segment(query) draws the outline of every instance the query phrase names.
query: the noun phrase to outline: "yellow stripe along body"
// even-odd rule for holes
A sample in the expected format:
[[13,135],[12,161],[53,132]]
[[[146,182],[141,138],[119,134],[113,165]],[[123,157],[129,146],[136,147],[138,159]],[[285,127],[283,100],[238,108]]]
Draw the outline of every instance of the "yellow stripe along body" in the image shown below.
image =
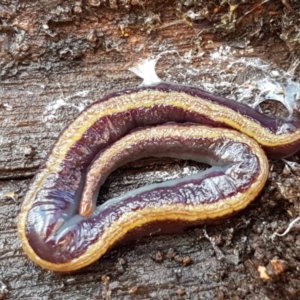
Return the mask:
[[[232,102],[231,107],[210,100],[215,96],[208,94],[210,99],[206,99],[206,93],[200,90],[200,95],[194,95],[194,88],[182,88],[165,84],[160,87],[148,88],[115,94],[102,101],[97,101],[80,114],[61,134],[50,153],[43,167],[39,170],[26,194],[20,215],[18,227],[20,236],[24,250],[33,261],[45,268],[56,271],[65,272],[76,270],[89,264],[100,257],[129,232],[143,225],[154,222],[173,221],[180,221],[192,224],[200,223],[206,220],[212,220],[224,217],[242,209],[257,196],[266,181],[268,170],[268,164],[264,154],[258,144],[273,153],[273,149],[281,148],[289,154],[299,149],[300,128],[280,134],[261,124],[260,120],[256,120],[232,109],[234,102]],[[59,198],[55,199],[56,203],[50,203],[50,196],[46,201],[41,198],[43,194],[50,195],[49,183],[61,190],[63,185],[59,185],[61,170],[67,165],[66,158],[72,148],[76,149],[77,145],[87,133],[100,119],[112,132],[115,128],[106,117],[117,116],[121,114],[138,115],[142,110],[146,117],[146,112],[154,107],[158,111],[165,110],[167,115],[171,107],[191,115],[201,115],[214,122],[219,126],[220,124],[242,132],[242,134],[223,129],[213,129],[200,130],[206,139],[213,139],[221,135],[248,145],[258,158],[261,171],[247,189],[221,201],[196,205],[176,204],[163,205],[159,208],[145,207],[137,213],[136,211],[128,212],[111,223],[96,241],[92,242],[79,256],[63,262],[52,261],[39,257],[33,241],[40,234],[40,240],[51,240],[51,235],[54,235],[66,220],[62,219],[52,220],[49,228],[45,229],[45,224],[39,225],[36,220],[40,218],[37,214],[46,214],[54,209]],[[148,134],[140,133],[140,140],[147,139]],[[77,180],[74,184],[75,195],[79,185]],[[70,202],[71,189],[65,198]],[[171,113],[166,121],[174,121]],[[70,207],[70,216],[74,215],[73,207]],[[47,247],[55,247],[52,241]],[[131,141],[123,144],[123,146],[130,145]],[[29,217],[29,214],[33,215],[37,219]],[[78,213],[78,202],[75,213]],[[255,139],[257,143],[253,141],[249,137]],[[155,116],[156,110],[151,113]],[[192,89],[192,93],[186,92]],[[30,236],[33,229],[34,234]],[[188,130],[188,126],[183,130]],[[39,212],[39,207],[43,207]]]

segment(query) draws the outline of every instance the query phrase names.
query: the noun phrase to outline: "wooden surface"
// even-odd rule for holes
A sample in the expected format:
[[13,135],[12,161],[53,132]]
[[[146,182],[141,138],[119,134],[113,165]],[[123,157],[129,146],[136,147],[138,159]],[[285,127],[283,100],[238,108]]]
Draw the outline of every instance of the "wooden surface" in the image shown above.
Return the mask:
[[[261,196],[245,211],[219,225],[203,227],[168,236],[148,237],[113,250],[91,266],[75,274],[59,275],[41,269],[29,261],[22,251],[17,234],[16,221],[23,197],[30,180],[62,129],[88,104],[111,91],[137,86],[141,81],[127,69],[141,58],[162,56],[157,65],[157,72],[164,80],[197,85],[212,92],[238,98],[240,88],[259,78],[270,75],[267,71],[274,70],[285,71],[299,58],[297,30],[300,7],[295,1],[290,1],[294,9],[294,14],[280,1],[266,1],[264,5],[257,1],[247,1],[231,12],[234,7],[214,1],[71,1],[2,1],[0,7],[0,226],[0,298],[11,299],[248,299],[300,299],[299,260],[300,237],[296,227],[287,237],[271,239],[272,234],[276,231],[282,232],[299,213],[299,175],[297,170],[290,171],[282,162],[271,162],[272,170],[266,187]],[[129,165],[113,173],[102,190],[101,198],[106,199],[138,186],[184,175],[198,170],[202,167],[195,163],[168,159],[157,160],[149,158]],[[285,267],[279,275],[274,274],[271,261],[282,261]],[[257,270],[259,266],[266,266],[270,279],[264,281]],[[290,160],[299,161],[297,154]]]

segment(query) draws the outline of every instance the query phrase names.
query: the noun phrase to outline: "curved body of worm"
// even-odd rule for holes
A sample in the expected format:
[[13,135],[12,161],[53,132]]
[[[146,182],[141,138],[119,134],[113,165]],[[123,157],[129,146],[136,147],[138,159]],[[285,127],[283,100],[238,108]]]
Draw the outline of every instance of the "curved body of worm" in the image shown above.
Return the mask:
[[[263,115],[245,105],[207,93],[197,88],[164,83],[159,83],[151,86],[133,89],[111,94],[87,107],[61,134],[29,187],[23,203],[18,226],[23,248],[30,258],[42,267],[59,272],[73,271],[92,263],[130,233],[137,231],[142,234],[154,226],[160,226],[168,231],[168,224],[193,225],[226,217],[246,207],[258,194],[264,186],[268,173],[268,164],[264,151],[271,157],[284,157],[295,153],[300,147],[300,138],[299,119],[295,117],[289,120],[271,118]],[[96,207],[96,200],[100,187],[111,171],[128,162],[145,156],[167,156],[192,159],[210,164],[212,168],[202,173],[184,178],[144,187],[130,192],[122,196],[112,199],[100,206]]]

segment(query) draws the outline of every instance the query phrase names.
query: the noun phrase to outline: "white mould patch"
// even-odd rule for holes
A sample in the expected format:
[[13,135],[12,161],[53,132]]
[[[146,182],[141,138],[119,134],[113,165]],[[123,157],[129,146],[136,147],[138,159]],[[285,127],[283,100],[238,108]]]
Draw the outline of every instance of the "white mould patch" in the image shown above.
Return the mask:
[[210,54],[210,57],[215,60],[219,59],[220,60],[228,60],[228,59],[232,53],[232,48],[229,46],[220,46],[218,49]]
[[82,101],[78,104],[71,103],[70,100],[76,97],[85,98],[86,98],[89,93],[88,89],[83,91],[80,91],[70,96],[66,97],[62,97],[51,102],[46,106],[44,111],[43,114],[43,121],[46,122],[57,119],[59,119],[60,116],[56,114],[57,110],[60,108],[65,106],[75,108],[80,112],[88,105],[93,101],[89,100],[84,100]]
[[12,111],[13,107],[9,104],[7,103],[3,103],[2,105],[6,110],[11,111]]
[[[300,100],[300,84],[293,80],[295,71],[300,63],[299,61],[294,62],[287,71],[273,66],[271,63],[260,58],[246,57],[236,57],[235,52],[238,51],[227,45],[222,45],[210,53],[209,58],[203,59],[203,52],[199,51],[195,53],[188,51],[180,56],[177,50],[166,50],[162,52],[154,57],[142,60],[133,67],[130,70],[143,79],[141,86],[145,86],[161,82],[155,71],[155,67],[158,60],[163,56],[170,54],[175,54],[175,62],[168,68],[164,71],[164,80],[168,82],[196,85],[211,93],[220,94],[237,101],[245,103],[254,108],[259,110],[259,105],[266,100],[281,102],[287,109],[291,116],[297,105],[297,101]],[[196,68],[191,64],[194,59],[202,59],[202,63]],[[174,76],[174,71],[176,71],[176,79]]]
[[[288,111],[290,116],[292,116],[294,110],[297,109],[297,105],[300,98],[299,94],[300,92],[300,84],[293,80],[295,71],[299,63],[298,61],[293,64],[291,68],[287,71],[277,68],[277,69],[259,59],[251,59],[250,64],[251,68],[255,67],[258,71],[253,79],[250,79],[246,81],[236,89],[237,101],[246,102],[254,108],[257,109],[261,103],[268,100],[271,101],[277,101],[283,104]],[[245,67],[249,67],[245,58],[243,60]],[[248,100],[251,100],[250,104]]]
[[145,59],[141,60],[135,65],[132,67],[128,69],[139,77],[143,79],[143,82],[139,85],[142,86],[147,86],[155,84],[162,82],[162,80],[158,77],[156,73],[155,68],[158,58],[153,59],[149,58],[150,59]]

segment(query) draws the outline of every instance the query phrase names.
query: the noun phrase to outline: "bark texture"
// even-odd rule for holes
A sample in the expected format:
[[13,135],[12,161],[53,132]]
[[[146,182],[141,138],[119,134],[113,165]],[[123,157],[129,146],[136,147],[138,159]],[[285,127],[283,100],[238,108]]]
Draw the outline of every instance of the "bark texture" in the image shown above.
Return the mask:
[[[59,275],[41,269],[29,261],[22,251],[17,234],[16,219],[28,184],[62,129],[87,105],[107,93],[138,85],[141,81],[127,69],[141,58],[162,56],[157,65],[158,75],[168,81],[197,85],[216,93],[234,98],[246,83],[270,75],[266,70],[287,71],[299,58],[299,22],[300,4],[296,1],[244,1],[241,5],[233,1],[155,0],[106,0],[50,1],[8,0],[0,3],[0,299],[129,299],[300,299],[299,261],[300,235],[296,225],[286,237],[271,237],[275,231],[282,232],[299,214],[299,170],[294,163],[292,170],[282,162],[271,162],[271,170],[268,182],[261,196],[246,210],[218,225],[201,227],[173,235],[150,237],[116,248],[89,267],[75,274]],[[99,197],[104,200],[135,187],[188,174],[202,168],[200,164],[171,159],[157,159],[149,158],[129,164],[110,175]],[[299,162],[299,155],[295,155],[290,161]],[[297,70],[292,77],[299,81]],[[273,111],[273,103],[265,109]]]

